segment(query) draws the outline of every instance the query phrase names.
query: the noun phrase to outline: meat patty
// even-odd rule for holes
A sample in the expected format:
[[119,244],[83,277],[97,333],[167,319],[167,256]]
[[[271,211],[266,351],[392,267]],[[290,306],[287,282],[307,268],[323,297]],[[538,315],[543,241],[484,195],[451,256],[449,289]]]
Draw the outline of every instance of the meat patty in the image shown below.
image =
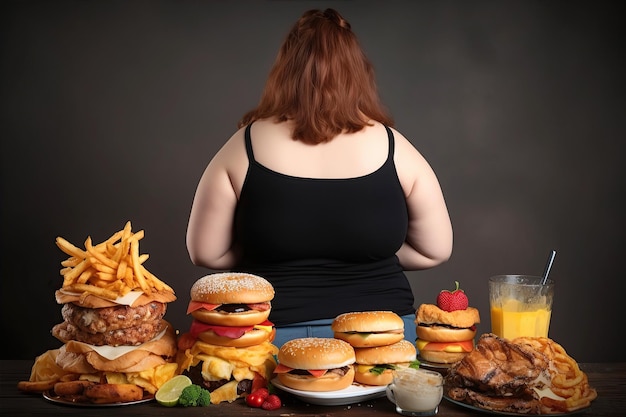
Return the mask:
[[166,326],[165,322],[160,320],[142,323],[137,326],[92,334],[84,331],[71,323],[65,321],[54,326],[52,330],[53,336],[65,343],[72,340],[98,346],[108,345],[111,346],[119,346],[123,345],[132,346],[136,346],[151,340],[163,330]]
[[135,307],[131,307],[126,305],[119,305],[111,307],[97,308],[85,308],[72,303],[64,304],[61,311],[63,319],[81,331],[86,333],[93,334],[109,332],[116,330],[136,327],[147,324],[156,324],[162,319],[166,311],[166,304],[159,302],[153,301],[147,304]]

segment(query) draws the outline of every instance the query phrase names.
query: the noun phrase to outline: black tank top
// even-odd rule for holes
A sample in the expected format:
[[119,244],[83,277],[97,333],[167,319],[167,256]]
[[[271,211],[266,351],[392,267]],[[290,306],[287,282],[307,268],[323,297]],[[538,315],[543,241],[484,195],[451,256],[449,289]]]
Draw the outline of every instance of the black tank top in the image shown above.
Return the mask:
[[245,144],[249,162],[249,166],[235,214],[235,239],[242,249],[242,261],[235,270],[261,275],[273,284],[275,292],[270,319],[276,326],[311,320],[333,318],[344,312],[375,310],[390,310],[402,315],[414,313],[412,290],[395,254],[405,240],[408,222],[406,202],[394,165],[394,139],[392,131],[386,127],[389,144],[388,157],[382,166],[372,173],[359,177],[343,179],[318,179],[295,177],[275,172],[255,161],[248,124],[245,133]]

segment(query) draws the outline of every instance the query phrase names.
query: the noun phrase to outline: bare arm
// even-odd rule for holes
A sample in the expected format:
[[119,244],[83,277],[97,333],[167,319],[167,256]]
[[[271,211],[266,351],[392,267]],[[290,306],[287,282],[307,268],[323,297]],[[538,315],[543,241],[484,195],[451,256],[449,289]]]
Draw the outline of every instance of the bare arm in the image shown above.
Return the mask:
[[431,268],[448,260],[452,251],[453,235],[451,223],[441,187],[434,172],[426,160],[413,146],[410,142],[399,133],[395,133],[396,141],[396,154],[394,158],[396,162],[397,171],[405,193],[409,215],[409,223],[406,241],[398,251],[397,255],[403,268],[407,270],[417,270]]
[[[247,159],[242,159],[243,146],[240,131],[231,138],[209,163],[202,176],[197,187],[191,210],[187,231],[186,241],[188,252],[192,262],[196,265],[218,270],[230,269],[236,264],[237,258],[236,250],[233,246],[233,227],[235,210],[238,198],[238,194],[232,183],[237,180],[237,176],[247,168]],[[230,167],[241,163],[245,164],[234,172]]]

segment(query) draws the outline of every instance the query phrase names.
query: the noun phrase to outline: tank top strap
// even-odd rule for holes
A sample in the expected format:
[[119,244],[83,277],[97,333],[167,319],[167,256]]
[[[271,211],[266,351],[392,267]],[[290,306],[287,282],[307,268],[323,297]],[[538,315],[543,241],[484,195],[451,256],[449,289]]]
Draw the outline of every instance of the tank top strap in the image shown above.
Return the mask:
[[385,125],[385,128],[387,132],[389,145],[388,146],[389,151],[388,152],[388,161],[392,161],[394,156],[394,152],[395,146],[394,136],[392,131],[389,127]]
[[[255,161],[252,146],[251,140],[251,136],[250,132],[252,123],[246,126],[245,133],[245,144],[247,155],[250,162]],[[385,125],[386,130],[388,135],[388,156],[387,160],[393,160],[395,145],[394,137],[393,133],[389,127]]]
[[251,162],[255,161],[251,142],[251,136],[250,132],[252,123],[251,123],[246,126],[245,133],[245,143],[246,151],[249,161]]

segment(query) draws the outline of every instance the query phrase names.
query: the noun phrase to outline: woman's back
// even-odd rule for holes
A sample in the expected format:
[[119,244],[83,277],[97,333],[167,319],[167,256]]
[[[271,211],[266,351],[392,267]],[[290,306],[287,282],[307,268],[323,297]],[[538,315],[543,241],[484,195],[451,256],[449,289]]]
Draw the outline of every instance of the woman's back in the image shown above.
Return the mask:
[[[244,133],[249,166],[237,206],[234,225],[234,239],[240,249],[241,261],[235,266],[238,270],[263,276],[272,282],[276,290],[276,302],[272,314],[273,320],[280,324],[324,318],[341,312],[367,310],[370,294],[378,294],[378,305],[405,315],[413,310],[411,291],[395,255],[405,240],[408,223],[408,215],[404,194],[396,173],[393,160],[394,140],[392,131],[380,125],[363,134],[340,136],[334,145],[317,152],[317,144],[304,151],[290,139],[271,135],[272,129],[265,130],[266,137],[256,137],[256,122]],[[324,313],[314,307],[321,304],[329,305]],[[259,161],[256,154],[259,148],[266,162]],[[346,142],[355,149],[354,153],[347,151]],[[301,293],[307,294],[306,300],[302,300]],[[337,290],[328,294],[330,286]],[[313,158],[306,157],[312,152]]]

